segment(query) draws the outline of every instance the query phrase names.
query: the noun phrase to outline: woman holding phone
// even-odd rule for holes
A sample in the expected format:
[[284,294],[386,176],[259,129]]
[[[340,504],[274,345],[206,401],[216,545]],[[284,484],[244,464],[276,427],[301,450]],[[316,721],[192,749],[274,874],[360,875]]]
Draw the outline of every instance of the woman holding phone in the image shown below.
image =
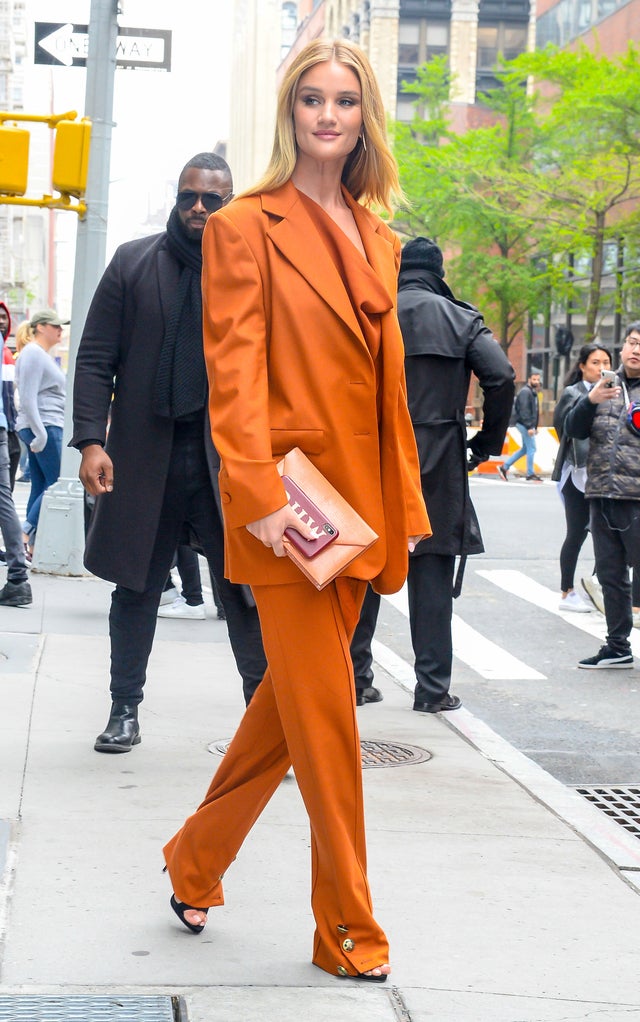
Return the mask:
[[584,495],[587,475],[586,469],[589,440],[570,439],[564,435],[564,421],[569,410],[601,377],[602,372],[611,371],[611,356],[609,351],[599,343],[594,342],[582,345],[577,359],[564,380],[564,389],[554,411],[554,424],[560,444],[552,476],[556,482],[564,507],[566,523],[566,534],[560,552],[561,590],[560,610],[582,613],[589,612],[590,608],[575,590],[574,583],[578,558],[588,532],[589,522],[589,504]]

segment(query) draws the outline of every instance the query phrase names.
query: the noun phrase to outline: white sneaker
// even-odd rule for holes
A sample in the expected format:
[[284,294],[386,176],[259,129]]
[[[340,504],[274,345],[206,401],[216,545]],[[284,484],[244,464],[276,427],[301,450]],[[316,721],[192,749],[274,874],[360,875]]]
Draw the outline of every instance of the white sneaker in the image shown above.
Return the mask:
[[161,596],[159,606],[165,606],[173,603],[177,599],[181,598],[179,591],[178,591],[175,586],[163,592]]
[[591,607],[586,604],[575,590],[570,590],[565,597],[563,597],[558,605],[558,609],[565,611],[569,611],[579,613],[586,613],[591,612]]
[[178,596],[170,605],[160,606],[158,610],[158,617],[180,619],[202,620],[206,618],[206,615],[204,603],[194,606],[189,605],[182,596]]
[[604,601],[602,588],[596,577],[592,575],[587,578],[582,578],[581,583],[582,587],[594,606],[600,613],[604,614]]

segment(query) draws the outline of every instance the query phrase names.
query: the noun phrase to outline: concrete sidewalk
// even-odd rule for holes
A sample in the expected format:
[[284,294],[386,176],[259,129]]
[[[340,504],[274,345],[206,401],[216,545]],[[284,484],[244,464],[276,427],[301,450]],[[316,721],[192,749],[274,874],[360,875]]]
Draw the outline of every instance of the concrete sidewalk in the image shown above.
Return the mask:
[[[33,574],[34,606],[26,610],[0,609],[0,807],[0,1020],[27,1017],[2,1013],[1,999],[45,995],[182,995],[190,1022],[424,1022],[549,1022],[562,1019],[640,1020],[640,919],[638,889],[563,818],[563,797],[551,812],[526,779],[526,757],[519,780],[513,779],[500,741],[464,710],[438,717],[413,713],[408,691],[379,669],[385,702],[358,710],[362,739],[412,745],[431,752],[428,762],[365,771],[369,866],[376,915],[390,938],[393,975],[385,985],[371,986],[332,978],[310,965],[313,921],[309,906],[309,836],[306,815],[293,777],[286,778],[225,877],[226,907],[213,911],[203,937],[190,936],[172,914],[160,848],[202,798],[219,758],[208,746],[231,738],[243,710],[241,690],[223,625],[209,608],[206,622],[159,620],[141,717],[143,743],[125,756],[96,755],[91,745],[106,721],[109,706],[107,616],[111,586],[94,579],[55,578]],[[605,818],[601,834],[625,852],[634,870],[632,839]],[[536,767],[529,775],[557,794],[559,785]],[[598,829],[597,811],[586,804],[584,818]]]

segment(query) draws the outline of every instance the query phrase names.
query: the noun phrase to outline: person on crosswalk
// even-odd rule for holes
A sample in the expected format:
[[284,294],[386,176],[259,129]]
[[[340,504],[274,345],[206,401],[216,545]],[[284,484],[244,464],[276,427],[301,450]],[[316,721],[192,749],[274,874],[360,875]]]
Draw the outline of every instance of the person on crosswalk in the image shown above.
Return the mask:
[[[398,315],[405,348],[405,368],[409,409],[419,451],[422,489],[427,500],[434,535],[421,541],[410,557],[407,583],[411,634],[415,660],[414,711],[432,713],[457,709],[462,701],[450,692],[453,657],[452,630],[453,599],[459,595],[466,556],[484,552],[478,520],[470,498],[468,474],[476,465],[501,452],[513,402],[515,372],[476,308],[457,299],[445,281],[443,252],[432,239],[419,237],[405,244],[401,259],[398,296]],[[379,701],[379,690],[371,684],[371,674],[359,668],[370,649],[380,598],[370,588],[351,645],[358,705]],[[471,373],[476,375],[483,393],[483,424],[467,444],[465,411]],[[461,558],[454,583],[456,556]]]
[[599,581],[602,587],[607,628],[606,642],[595,655],[581,660],[578,665],[582,669],[631,668],[634,663],[629,637],[633,624],[629,564],[635,573],[640,570],[640,403],[640,319],[628,325],[621,353],[621,364],[612,381],[603,377],[568,412],[565,421],[565,432],[569,438],[589,439],[585,496],[590,504],[590,522]]
[[564,380],[564,388],[555,409],[553,422],[559,441],[559,447],[552,475],[563,503],[566,522],[566,534],[560,551],[561,597],[559,609],[570,612],[587,613],[591,608],[575,589],[575,574],[578,558],[588,532],[589,516],[589,504],[584,495],[587,473],[588,440],[570,439],[564,431],[564,421],[569,409],[600,379],[601,371],[611,369],[611,356],[609,351],[599,343],[593,342],[582,346],[577,359]]
[[522,456],[526,456],[526,480],[539,482],[543,480],[535,471],[534,459],[536,450],[536,435],[538,430],[539,412],[538,392],[541,386],[541,370],[532,366],[525,384],[519,392],[514,405],[515,425],[521,435],[522,441],[522,446],[511,454],[503,464],[498,467],[498,472],[503,481],[507,482],[509,470]]

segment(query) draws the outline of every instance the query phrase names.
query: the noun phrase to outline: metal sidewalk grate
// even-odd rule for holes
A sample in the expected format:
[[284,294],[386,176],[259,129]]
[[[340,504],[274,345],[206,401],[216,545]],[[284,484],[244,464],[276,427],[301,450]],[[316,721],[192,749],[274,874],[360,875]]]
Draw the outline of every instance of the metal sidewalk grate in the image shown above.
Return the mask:
[[166,996],[96,996],[74,995],[58,997],[52,996],[0,995],[0,1022],[188,1022],[183,998]]
[[581,795],[630,833],[640,839],[640,786],[586,787],[581,786],[574,789]]
[[[431,759],[432,755],[428,750],[403,743],[379,741],[364,740],[360,742],[362,761],[362,769],[367,769],[400,766],[425,762]],[[207,747],[210,753],[224,756],[228,749],[231,739],[226,739],[213,742]]]

